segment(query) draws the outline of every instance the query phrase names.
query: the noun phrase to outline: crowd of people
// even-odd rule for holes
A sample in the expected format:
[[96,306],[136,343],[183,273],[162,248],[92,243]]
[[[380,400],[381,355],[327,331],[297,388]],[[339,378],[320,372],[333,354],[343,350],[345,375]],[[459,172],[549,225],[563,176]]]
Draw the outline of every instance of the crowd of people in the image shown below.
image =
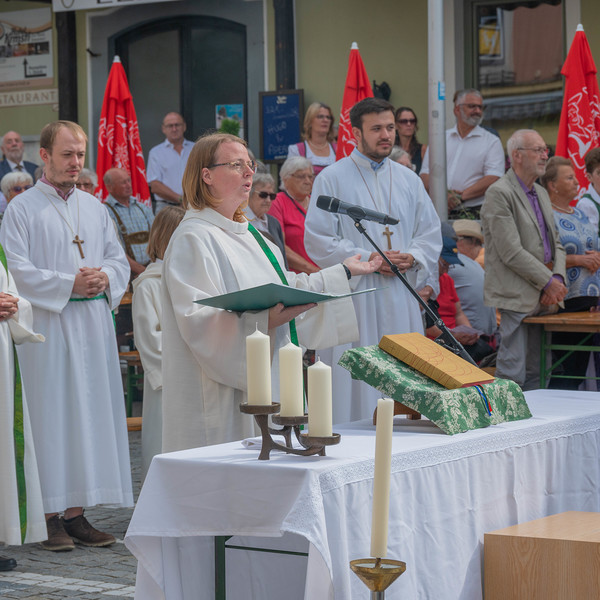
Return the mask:
[[[547,144],[535,130],[516,130],[507,142],[508,170],[499,136],[481,126],[484,102],[479,90],[467,89],[454,95],[455,126],[447,131],[448,209],[456,219],[441,224],[428,193],[429,162],[427,146],[417,141],[417,115],[411,108],[368,97],[349,111],[356,147],[350,155],[337,161],[333,111],[321,102],[307,108],[302,141],[292,145],[279,173],[279,191],[271,173],[254,159],[243,139],[224,133],[207,134],[194,143],[185,138],[186,124],[180,113],[168,113],[161,124],[166,141],[150,150],[147,177],[155,202],[154,210],[133,198],[130,172],[112,167],[102,177],[109,195],[104,205],[92,194],[99,184],[94,172],[84,168],[87,137],[81,126],[65,120],[46,125],[40,135],[41,168],[23,159],[24,147],[20,134],[10,131],[2,138],[0,254],[0,469],[6,484],[0,494],[0,540],[10,544],[39,541],[48,551],[72,551],[75,542],[90,546],[110,546],[116,538],[93,527],[84,516],[84,507],[97,505],[130,506],[133,501],[123,394],[113,315],[129,285],[133,283],[133,331],[144,369],[143,432],[143,474],[156,453],[225,442],[254,435],[254,421],[237,408],[246,397],[245,337],[257,329],[271,336],[274,371],[278,349],[289,340],[319,352],[322,359],[334,366],[334,423],[370,417],[379,393],[335,365],[345,348],[377,344],[384,334],[418,332],[439,338],[439,328],[426,320],[420,305],[345,215],[318,210],[317,198],[324,194],[399,219],[395,226],[363,221],[368,234],[478,363],[495,366],[496,376],[513,380],[526,389],[540,388],[540,327],[524,323],[526,317],[560,311],[596,310],[600,294],[600,149],[591,150],[585,160],[590,188],[581,194],[569,159],[548,156]],[[376,292],[324,303],[235,313],[194,303],[198,300],[272,282],[336,295],[377,288]],[[588,361],[576,353],[562,361],[563,373],[582,379],[551,378],[551,387],[577,387],[585,376]],[[564,344],[576,344],[582,335],[563,333],[557,339]],[[14,560],[0,557],[0,571],[14,568]]]

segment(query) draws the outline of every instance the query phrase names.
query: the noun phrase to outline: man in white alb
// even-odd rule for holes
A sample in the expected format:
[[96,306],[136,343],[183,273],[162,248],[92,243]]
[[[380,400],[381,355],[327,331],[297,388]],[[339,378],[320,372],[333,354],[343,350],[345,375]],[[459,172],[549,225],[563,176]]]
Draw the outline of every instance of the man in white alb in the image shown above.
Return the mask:
[[111,309],[117,307],[129,281],[129,267],[107,209],[93,196],[74,187],[84,163],[87,138],[80,126],[66,120],[45,125],[40,137],[40,154],[45,166],[44,175],[34,187],[14,198],[6,210],[0,235],[10,270],[22,296],[32,304],[34,329],[46,337],[45,344],[28,344],[19,348],[19,357],[28,401],[48,532],[48,541],[41,544],[48,550],[61,551],[74,549],[73,539],[87,546],[106,546],[116,542],[113,536],[94,529],[83,515],[83,507],[104,504],[130,507],[133,502],[123,391]]
[[170,204],[180,205],[182,193],[182,178],[193,143],[185,138],[186,124],[182,116],[175,112],[171,112],[164,116],[161,129],[166,138],[164,142],[154,147],[150,150],[148,158],[147,177],[148,183],[156,201],[155,213],[158,213],[161,209]]
[[[347,202],[399,218],[398,225],[386,226],[363,220],[366,230],[417,290],[422,288],[429,277],[435,274],[442,245],[439,219],[419,177],[411,170],[387,158],[393,146],[395,131],[393,105],[381,99],[369,98],[356,104],[350,111],[351,125],[358,145],[351,155],[328,167],[315,179],[305,225],[305,247],[310,257],[322,268],[344,261],[345,257],[360,254],[363,261],[375,254],[368,241],[356,230],[353,220],[347,216],[325,212],[315,207],[319,195],[333,196]],[[424,332],[419,304],[385,265],[378,273],[350,279],[353,289],[383,288],[375,292],[353,297],[359,325],[360,339],[354,346],[377,345],[382,335],[411,332]],[[340,348],[333,351],[334,395],[337,399],[334,408],[334,420],[338,422],[366,418],[373,414],[379,392],[361,382],[351,380],[348,372],[336,365]]]
[[[480,92],[475,89],[458,90],[454,97],[454,114],[456,118],[456,125],[446,131],[447,182],[448,190],[448,209],[451,214],[466,216],[470,215],[474,218],[479,218],[479,212],[487,189],[505,173],[505,157],[500,139],[494,134],[480,126],[483,116],[483,100]],[[427,150],[423,160],[423,164],[420,175],[428,189],[429,176],[429,151]]]

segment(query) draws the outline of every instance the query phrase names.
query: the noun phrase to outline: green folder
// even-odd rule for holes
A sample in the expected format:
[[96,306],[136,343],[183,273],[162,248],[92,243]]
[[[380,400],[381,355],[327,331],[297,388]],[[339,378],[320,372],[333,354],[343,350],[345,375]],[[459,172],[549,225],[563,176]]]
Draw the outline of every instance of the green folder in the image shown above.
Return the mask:
[[237,312],[265,310],[281,302],[286,306],[294,306],[303,304],[324,302],[364,293],[375,291],[376,287],[351,293],[339,295],[313,292],[308,290],[300,289],[274,283],[270,283],[259,286],[217,296],[194,300],[195,303]]

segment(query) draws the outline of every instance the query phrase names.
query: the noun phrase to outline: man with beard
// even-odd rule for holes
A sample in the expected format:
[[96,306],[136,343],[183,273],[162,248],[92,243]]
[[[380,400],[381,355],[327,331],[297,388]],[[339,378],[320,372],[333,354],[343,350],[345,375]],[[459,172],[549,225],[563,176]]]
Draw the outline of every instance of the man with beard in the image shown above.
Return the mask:
[[25,385],[39,472],[48,538],[41,546],[50,551],[65,551],[74,549],[73,538],[83,545],[98,547],[115,543],[115,537],[92,527],[83,514],[83,507],[99,505],[131,506],[133,502],[123,391],[112,315],[127,287],[130,269],[107,210],[95,197],[74,187],[84,163],[87,137],[79,124],[58,120],[45,126],[40,134],[40,156],[44,164],[44,174],[34,187],[15,197],[8,205],[0,232],[0,243],[4,248],[9,269],[22,296],[32,304],[34,329],[46,337],[45,344],[27,344],[19,348],[19,359]]
[[[312,260],[323,268],[342,262],[346,257],[359,254],[362,260],[370,260],[375,253],[369,243],[357,230],[349,216],[325,212],[315,207],[319,195],[333,196],[347,202],[399,218],[398,225],[386,226],[370,221],[362,221],[367,232],[416,289],[422,288],[430,276],[437,280],[437,262],[442,245],[439,219],[420,179],[413,171],[388,159],[393,146],[395,131],[393,105],[381,99],[367,98],[354,106],[349,114],[357,146],[351,154],[323,170],[315,180],[305,223],[305,247]],[[351,279],[350,284],[355,291],[371,288],[381,288],[376,293],[354,296],[354,303],[359,325],[360,338],[355,347],[377,344],[383,335],[392,333],[423,332],[423,325],[419,304],[385,264],[377,273]],[[333,372],[335,396],[334,421],[339,422],[361,419],[372,415],[379,392],[359,381],[352,381],[348,372],[336,365]],[[331,364],[335,365],[343,348],[333,348]]]
[[496,376],[514,381],[527,390],[539,388],[541,326],[522,324],[525,317],[556,312],[567,292],[565,285],[566,256],[555,226],[550,199],[545,189],[534,182],[544,174],[549,151],[542,137],[535,130],[517,130],[506,144],[512,168],[487,190],[481,212],[483,231],[486,246],[485,263],[484,304],[499,308],[501,319],[499,330],[501,343],[498,351]]
[[[448,191],[448,211],[457,216],[479,218],[479,212],[487,189],[505,173],[505,158],[500,138],[480,126],[483,116],[483,100],[480,92],[475,89],[467,89],[456,92],[454,99],[454,113],[456,117],[456,125],[446,131],[447,181]],[[420,175],[427,189],[429,181],[429,151],[427,149]]]

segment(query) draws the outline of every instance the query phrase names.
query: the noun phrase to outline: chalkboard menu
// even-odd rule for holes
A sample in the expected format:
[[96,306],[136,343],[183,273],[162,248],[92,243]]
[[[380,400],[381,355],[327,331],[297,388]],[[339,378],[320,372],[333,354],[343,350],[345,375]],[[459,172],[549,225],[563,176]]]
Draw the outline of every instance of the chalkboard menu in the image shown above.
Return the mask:
[[282,163],[287,157],[288,145],[300,142],[301,136],[301,129],[304,116],[303,97],[303,90],[281,90],[274,92],[259,92],[260,118],[260,147],[262,160],[267,163]]

